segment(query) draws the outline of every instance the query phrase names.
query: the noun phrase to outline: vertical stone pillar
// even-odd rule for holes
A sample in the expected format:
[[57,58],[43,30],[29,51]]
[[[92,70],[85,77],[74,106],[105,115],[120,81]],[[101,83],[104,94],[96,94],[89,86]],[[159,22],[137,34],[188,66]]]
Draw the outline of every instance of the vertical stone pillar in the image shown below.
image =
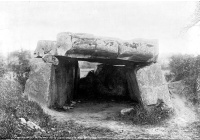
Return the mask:
[[149,66],[144,67],[139,69],[136,74],[139,90],[143,104],[146,106],[150,105],[154,105],[157,104],[158,100],[159,99],[163,101],[168,107],[170,107],[172,106],[171,102],[170,95],[168,88],[168,86],[164,78],[164,76],[162,72],[161,67],[160,65],[156,63],[157,64],[152,64]]
[[58,59],[53,56],[48,55],[42,58],[34,58],[31,62],[31,71],[25,87],[25,94],[28,95],[28,98],[35,101],[44,106],[50,107],[48,108],[55,107],[62,108],[65,104],[70,102],[73,98],[74,94],[76,94],[78,88],[79,72],[78,61],[70,59],[66,59],[65,57],[58,58]]
[[80,70],[78,61],[74,61],[75,68],[74,71],[74,89],[73,98],[77,97],[79,85],[80,75]]
[[25,92],[24,90],[25,95],[27,95],[29,99],[37,102],[42,105],[49,107],[53,107],[57,97],[56,93],[55,74],[55,67],[53,64],[49,63],[45,63],[42,59],[43,58],[35,58],[31,60],[31,70],[29,76],[29,78],[26,83],[25,88]]
[[128,85],[128,89],[130,97],[133,101],[140,103],[142,103],[141,100],[140,92],[139,89],[136,77],[136,71],[134,67],[130,68],[127,68],[126,77]]
[[78,68],[78,63],[76,60],[68,59],[61,58],[63,59],[61,59],[57,58],[59,59],[59,63],[56,67],[55,72],[56,81],[57,91],[57,95],[56,106],[59,107],[63,107],[64,104],[69,103],[70,103],[71,99],[72,101],[75,93],[76,94],[78,86],[77,84],[78,74],[77,76]]

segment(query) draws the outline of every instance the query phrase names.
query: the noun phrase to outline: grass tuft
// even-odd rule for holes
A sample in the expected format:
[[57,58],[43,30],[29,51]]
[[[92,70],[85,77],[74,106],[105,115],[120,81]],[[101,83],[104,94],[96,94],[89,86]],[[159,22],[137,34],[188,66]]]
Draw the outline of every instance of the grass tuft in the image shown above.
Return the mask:
[[123,115],[119,113],[116,118],[121,121],[133,124],[140,125],[152,125],[159,124],[168,119],[172,116],[174,110],[165,108],[165,109],[160,106],[157,106],[153,107],[149,110],[146,109],[140,105],[138,105],[134,107],[134,111],[133,109],[130,113]]

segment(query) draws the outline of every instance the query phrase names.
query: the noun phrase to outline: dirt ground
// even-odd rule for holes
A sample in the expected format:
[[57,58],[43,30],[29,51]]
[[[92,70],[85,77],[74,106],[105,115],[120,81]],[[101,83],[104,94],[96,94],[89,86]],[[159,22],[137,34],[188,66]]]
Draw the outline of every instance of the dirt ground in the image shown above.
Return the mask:
[[122,138],[129,139],[169,139],[200,139],[199,134],[200,133],[198,128],[200,127],[197,115],[195,113],[192,108],[186,107],[183,100],[175,97],[172,99],[175,107],[176,115],[172,118],[160,125],[136,125],[128,124],[115,120],[116,114],[120,112],[121,109],[132,107],[132,104],[129,102],[118,102],[112,101],[106,102],[83,102],[77,103],[74,108],[67,111],[59,112],[54,110],[46,109],[44,110],[58,121],[62,122],[69,121],[73,120],[74,122],[89,128],[91,127],[102,128],[110,129],[113,133],[114,131],[113,135],[105,132],[104,138],[111,138],[118,139]]

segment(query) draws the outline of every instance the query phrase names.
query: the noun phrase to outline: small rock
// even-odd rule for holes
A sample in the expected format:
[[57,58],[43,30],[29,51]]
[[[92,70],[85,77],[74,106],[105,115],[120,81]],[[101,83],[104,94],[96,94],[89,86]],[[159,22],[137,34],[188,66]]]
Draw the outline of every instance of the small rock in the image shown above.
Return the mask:
[[75,101],[71,101],[72,104],[76,104],[76,102]]
[[31,128],[32,129],[40,129],[41,130],[40,126],[39,126],[34,123],[30,121],[27,121],[27,126]]
[[55,128],[51,128],[51,130],[55,131]]
[[73,109],[73,107],[65,106],[63,106],[63,109],[67,110],[72,109]]
[[70,105],[71,106],[73,106],[77,103],[74,101],[72,101]]
[[45,133],[47,132],[43,129],[40,130],[44,133]]
[[135,109],[133,108],[126,108],[121,110],[121,115],[125,115],[128,114],[133,110]]
[[26,124],[27,123],[25,119],[23,118],[19,118],[19,119],[22,124]]

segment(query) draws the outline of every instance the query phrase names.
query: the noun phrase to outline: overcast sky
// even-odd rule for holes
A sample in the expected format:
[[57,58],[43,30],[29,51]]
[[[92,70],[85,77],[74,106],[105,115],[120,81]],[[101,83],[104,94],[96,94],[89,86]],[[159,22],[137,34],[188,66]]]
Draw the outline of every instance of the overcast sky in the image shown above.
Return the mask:
[[195,2],[183,2],[179,1],[175,2],[171,1],[144,1],[140,2],[135,1],[123,2],[107,2],[103,1],[97,2],[98,1],[92,2],[41,2],[4,2],[0,1],[0,53],[6,54],[8,52],[22,48],[34,50],[38,40],[56,40],[57,33],[62,32],[89,33],[99,36],[114,37],[127,40],[136,38],[159,39],[160,52],[161,54],[174,52],[187,53],[196,53],[200,54],[200,49],[197,48],[200,43],[200,30],[198,26],[193,27],[188,33],[182,32],[183,27],[188,24],[195,9]]

